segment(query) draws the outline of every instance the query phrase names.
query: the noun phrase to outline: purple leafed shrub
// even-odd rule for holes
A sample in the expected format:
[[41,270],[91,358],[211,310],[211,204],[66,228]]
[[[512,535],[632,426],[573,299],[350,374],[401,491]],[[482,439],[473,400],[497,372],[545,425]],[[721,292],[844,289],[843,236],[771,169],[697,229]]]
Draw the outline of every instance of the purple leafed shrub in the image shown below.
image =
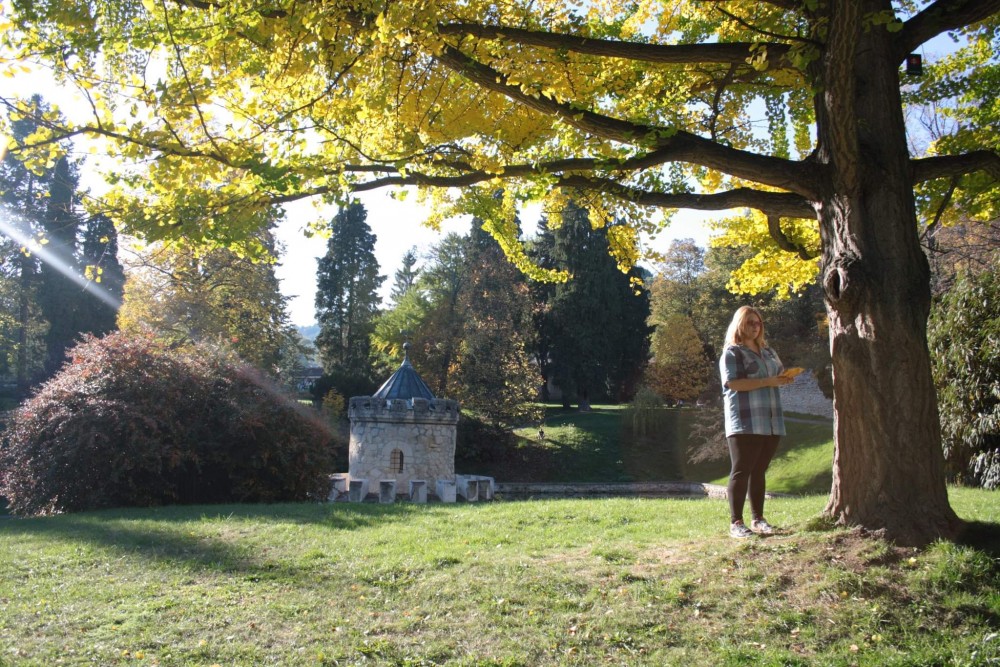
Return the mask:
[[0,441],[0,495],[5,496],[13,513],[25,515],[112,507],[199,503],[295,501],[326,497],[336,444],[328,426],[309,409],[299,405],[250,368],[208,347],[180,351],[146,337],[117,333],[101,338],[88,337],[73,349],[65,368],[16,411]]

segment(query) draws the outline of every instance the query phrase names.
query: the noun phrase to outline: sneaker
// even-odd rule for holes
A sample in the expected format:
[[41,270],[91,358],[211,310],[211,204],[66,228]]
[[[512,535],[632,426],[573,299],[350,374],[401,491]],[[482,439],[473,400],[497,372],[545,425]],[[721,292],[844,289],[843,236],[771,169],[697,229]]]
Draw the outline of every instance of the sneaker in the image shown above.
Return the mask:
[[752,537],[755,534],[742,522],[731,523],[730,530],[730,536],[734,538],[741,539]]
[[751,522],[751,526],[753,531],[759,534],[766,535],[771,535],[775,533],[775,528],[769,524],[764,518],[760,519],[756,519]]

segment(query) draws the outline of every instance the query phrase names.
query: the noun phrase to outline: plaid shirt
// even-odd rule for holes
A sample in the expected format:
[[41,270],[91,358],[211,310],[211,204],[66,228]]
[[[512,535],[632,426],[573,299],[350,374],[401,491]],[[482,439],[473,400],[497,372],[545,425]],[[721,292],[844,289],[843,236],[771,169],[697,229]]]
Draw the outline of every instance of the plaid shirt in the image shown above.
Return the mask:
[[719,362],[723,390],[726,436],[751,434],[762,435],[785,435],[785,429],[779,387],[766,387],[750,391],[734,391],[728,387],[728,381],[737,379],[773,377],[784,369],[778,355],[768,347],[762,348],[760,356],[745,346],[727,345]]

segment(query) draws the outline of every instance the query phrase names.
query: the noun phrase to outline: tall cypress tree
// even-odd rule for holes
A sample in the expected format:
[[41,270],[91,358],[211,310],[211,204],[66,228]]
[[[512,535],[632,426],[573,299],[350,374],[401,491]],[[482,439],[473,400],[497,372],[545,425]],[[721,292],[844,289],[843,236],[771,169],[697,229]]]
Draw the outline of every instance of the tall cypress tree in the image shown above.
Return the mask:
[[370,337],[381,300],[377,292],[386,277],[379,275],[379,266],[374,254],[375,237],[366,221],[367,213],[362,203],[354,202],[338,212],[331,223],[332,231],[325,256],[319,259],[316,302],[317,319],[320,330],[315,342],[326,373],[342,373],[352,376],[369,377],[371,368],[370,357]]
[[[562,390],[564,405],[573,400],[627,400],[635,390],[648,356],[650,329],[647,324],[649,309],[648,293],[640,286],[642,275],[637,267],[623,274],[610,254],[606,228],[592,228],[587,210],[571,203],[563,210],[563,224],[553,230],[543,230],[535,244],[534,257],[542,266],[568,270],[572,276],[569,281],[549,287],[540,295],[545,302],[536,306],[539,336],[536,348],[539,358],[546,357],[547,376]],[[641,279],[633,285],[632,278]]]

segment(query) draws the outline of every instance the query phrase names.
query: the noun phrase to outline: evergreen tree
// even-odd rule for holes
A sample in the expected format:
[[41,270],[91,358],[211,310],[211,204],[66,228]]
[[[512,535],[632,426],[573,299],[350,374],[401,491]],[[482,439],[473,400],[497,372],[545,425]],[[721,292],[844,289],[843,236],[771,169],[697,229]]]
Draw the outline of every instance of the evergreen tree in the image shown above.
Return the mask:
[[992,265],[978,272],[959,271],[951,289],[937,300],[929,321],[928,337],[933,360],[934,379],[939,399],[943,449],[949,473],[953,480],[992,489],[1000,489],[1000,251],[994,249]]
[[84,275],[92,282],[87,291],[87,296],[84,300],[84,314],[81,330],[99,336],[117,329],[117,314],[122,302],[125,282],[124,269],[118,258],[118,236],[116,228],[110,218],[102,214],[90,217],[84,228],[82,244],[82,261],[84,268]]
[[398,304],[402,298],[414,285],[417,279],[420,274],[420,270],[416,268],[417,258],[416,251],[416,247],[411,247],[404,255],[402,259],[402,267],[395,272],[393,286],[390,295],[391,300],[393,304]]
[[[18,396],[26,396],[32,384],[41,379],[47,357],[45,337],[48,325],[39,307],[39,259],[30,247],[44,240],[45,234],[42,224],[46,201],[54,176],[53,168],[44,169],[37,173],[29,169],[9,152],[0,164],[0,201],[4,207],[0,214],[0,228],[5,239],[0,258],[4,265],[5,291],[9,315],[4,321],[2,345],[5,368],[13,378]],[[11,139],[20,144],[37,129],[38,123],[32,118],[12,118],[10,123]],[[44,112],[49,109],[38,95],[31,97],[29,104]]]
[[540,320],[539,337],[535,347],[538,358],[546,358],[544,374],[562,390],[565,405],[575,398],[589,401],[602,399],[627,400],[637,387],[648,355],[650,329],[647,324],[649,313],[649,294],[642,286],[642,271],[636,267],[623,274],[610,254],[607,231],[604,227],[594,228],[590,223],[588,211],[570,202],[562,213],[562,224],[553,230],[542,231],[534,246],[533,253],[541,266],[568,270],[572,277],[565,283],[557,284],[541,292],[545,302],[536,320]]
[[42,219],[42,228],[45,238],[47,260],[41,263],[39,276],[40,282],[38,297],[42,312],[49,324],[46,341],[45,377],[52,377],[66,361],[66,350],[73,345],[81,330],[82,305],[80,297],[84,291],[78,278],[83,274],[77,251],[77,239],[82,221],[76,211],[76,192],[79,182],[78,169],[64,157],[56,162]]
[[386,277],[379,275],[379,268],[374,252],[376,238],[366,221],[367,214],[362,204],[354,202],[338,212],[331,223],[332,234],[328,242],[327,253],[318,262],[318,285],[316,299],[317,322],[321,328],[315,342],[326,373],[336,372],[365,377],[371,376],[370,337],[381,300],[377,292]]

